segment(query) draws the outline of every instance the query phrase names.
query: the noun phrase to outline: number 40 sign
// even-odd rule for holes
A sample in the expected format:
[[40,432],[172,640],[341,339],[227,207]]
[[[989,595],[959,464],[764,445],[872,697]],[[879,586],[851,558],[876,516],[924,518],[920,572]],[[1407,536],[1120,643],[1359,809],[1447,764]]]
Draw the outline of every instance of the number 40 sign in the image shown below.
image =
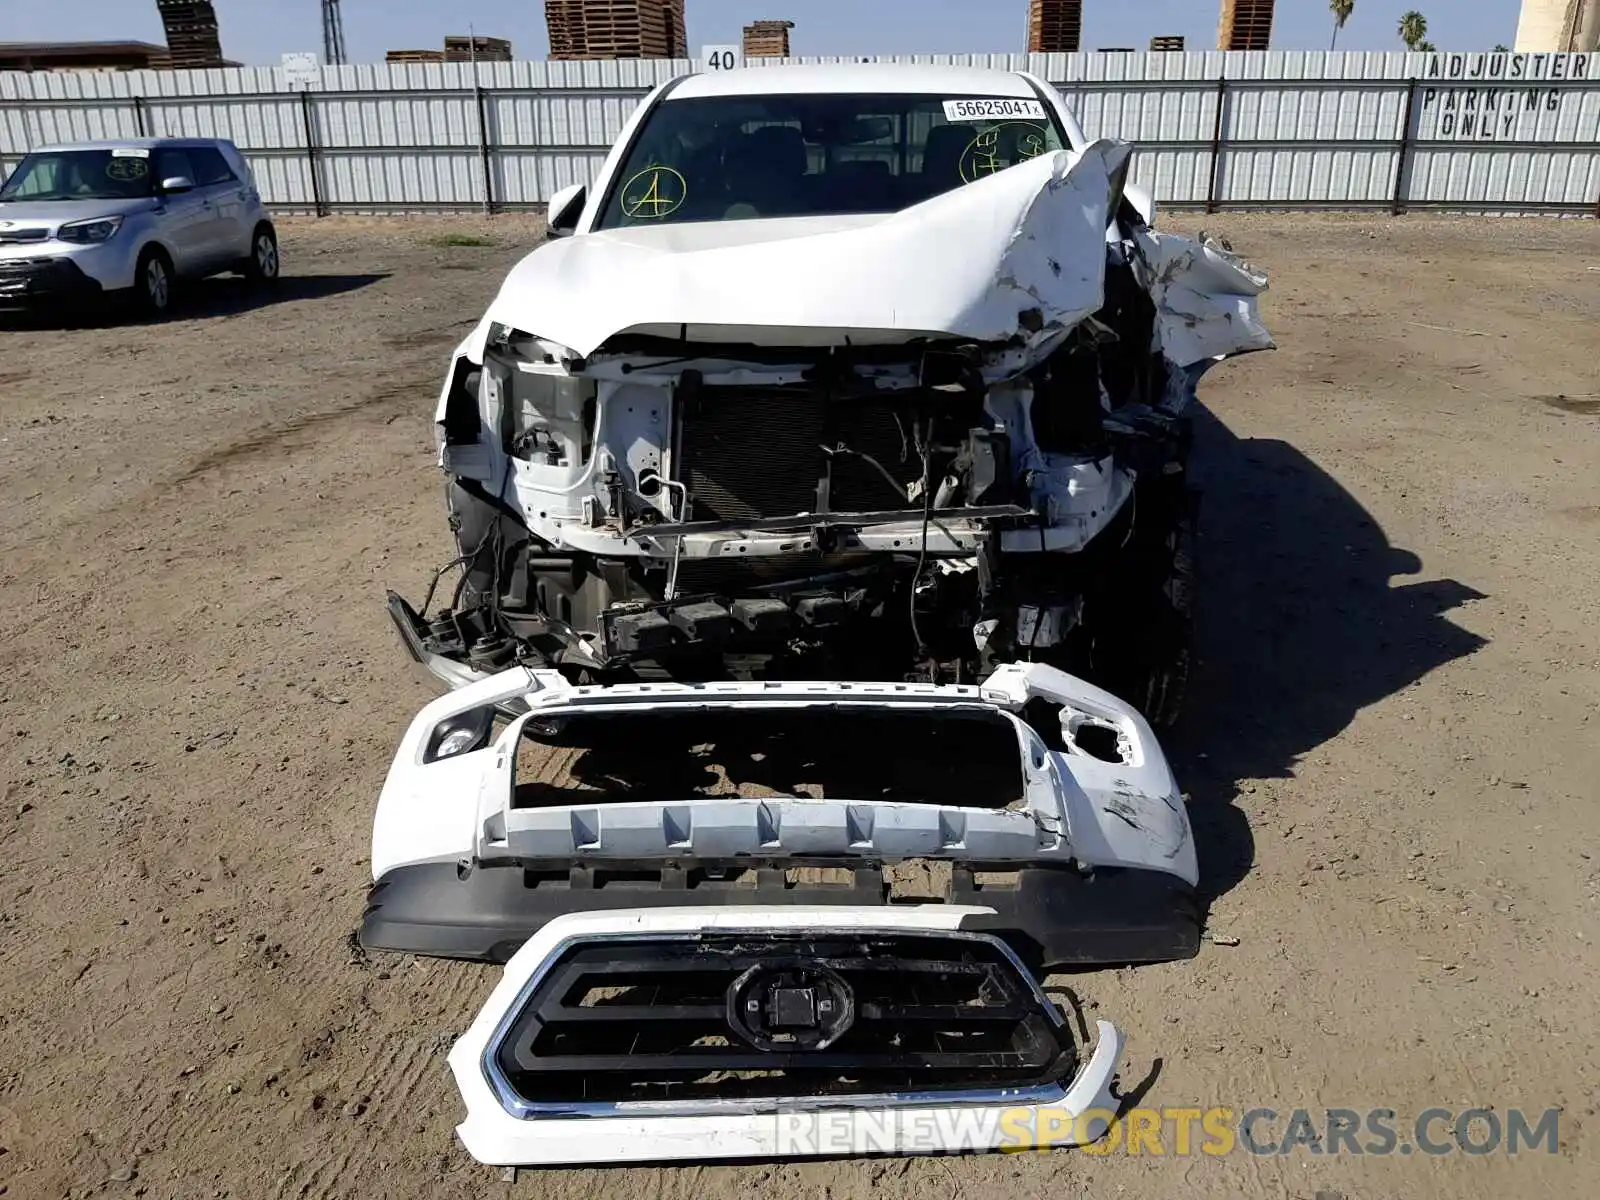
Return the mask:
[[701,59],[706,71],[720,71],[731,70],[743,67],[743,55],[741,46],[730,44],[704,45],[701,50]]

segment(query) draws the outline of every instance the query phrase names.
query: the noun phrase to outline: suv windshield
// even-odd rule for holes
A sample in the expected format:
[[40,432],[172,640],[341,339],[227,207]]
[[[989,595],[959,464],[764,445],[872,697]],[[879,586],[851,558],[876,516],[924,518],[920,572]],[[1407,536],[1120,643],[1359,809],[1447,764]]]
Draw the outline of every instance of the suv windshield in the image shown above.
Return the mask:
[[809,95],[782,94],[671,100],[659,104],[629,149],[596,228],[601,229],[665,223],[895,212],[1067,144],[1057,123],[1041,101],[1017,98],[855,94]]
[[150,151],[143,149],[98,149],[43,152],[27,155],[0,189],[0,201],[37,201],[103,199],[131,199],[153,196],[154,188]]

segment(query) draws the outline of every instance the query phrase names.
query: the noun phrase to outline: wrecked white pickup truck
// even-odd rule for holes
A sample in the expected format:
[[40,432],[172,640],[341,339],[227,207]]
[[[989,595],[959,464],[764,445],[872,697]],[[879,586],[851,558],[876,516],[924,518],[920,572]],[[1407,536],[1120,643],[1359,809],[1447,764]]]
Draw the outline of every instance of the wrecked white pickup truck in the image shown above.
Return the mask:
[[412,656],[455,687],[520,662],[593,680],[819,678],[973,680],[1014,659],[1054,663],[1129,698],[1159,724],[1174,717],[1186,674],[1189,585],[1188,406],[1202,372],[1225,356],[1271,347],[1255,308],[1266,279],[1227,252],[1150,228],[1150,201],[1125,187],[1130,146],[1086,139],[1056,90],[1025,74],[957,68],[859,65],[754,69],[680,78],[655,90],[631,118],[592,187],[570,187],[550,203],[550,239],[518,265],[452,363],[436,414],[462,581],[436,613],[390,594],[390,612]]
[[1050,666],[1012,663],[977,685],[750,681],[573,685],[557,671],[512,668],[432,701],[408,727],[381,793],[372,836],[373,882],[359,938],[367,948],[506,963],[504,977],[449,1057],[468,1113],[458,1132],[478,1160],[501,1165],[971,1150],[1094,1141],[1111,1115],[1122,1033],[1101,1021],[1093,1046],[1041,986],[1047,971],[1185,958],[1198,950],[1197,857],[1185,805],[1150,727],[1131,706]]

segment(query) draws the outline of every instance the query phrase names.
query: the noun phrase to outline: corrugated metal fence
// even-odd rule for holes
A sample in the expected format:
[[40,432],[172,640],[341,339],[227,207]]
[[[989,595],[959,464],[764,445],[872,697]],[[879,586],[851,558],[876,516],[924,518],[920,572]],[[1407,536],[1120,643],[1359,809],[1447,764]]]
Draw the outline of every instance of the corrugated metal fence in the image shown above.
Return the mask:
[[[1139,144],[1134,176],[1168,206],[1211,210],[1252,207],[1549,212],[1600,216],[1600,55],[1267,52],[1243,53],[911,56],[894,61],[1028,69],[1062,89],[1091,136],[1121,137]],[[650,87],[702,64],[667,60],[367,65],[325,68],[318,87],[298,92],[276,67],[172,72],[0,74],[0,173],[10,169],[32,145],[89,138],[173,135],[229,137],[248,154],[268,201],[281,212],[537,209],[562,185],[592,179],[627,116]]]

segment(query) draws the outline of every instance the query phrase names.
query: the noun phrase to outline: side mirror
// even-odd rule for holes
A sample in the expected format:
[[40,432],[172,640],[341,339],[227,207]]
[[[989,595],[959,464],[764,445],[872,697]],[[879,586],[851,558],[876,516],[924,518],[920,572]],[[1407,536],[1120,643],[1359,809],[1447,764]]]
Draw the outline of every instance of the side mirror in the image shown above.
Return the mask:
[[559,190],[551,198],[547,207],[547,237],[569,236],[575,231],[586,202],[587,188],[585,184],[574,184]]
[[161,181],[161,191],[170,194],[180,194],[192,191],[196,187],[195,183],[191,178],[184,176],[173,176]]

